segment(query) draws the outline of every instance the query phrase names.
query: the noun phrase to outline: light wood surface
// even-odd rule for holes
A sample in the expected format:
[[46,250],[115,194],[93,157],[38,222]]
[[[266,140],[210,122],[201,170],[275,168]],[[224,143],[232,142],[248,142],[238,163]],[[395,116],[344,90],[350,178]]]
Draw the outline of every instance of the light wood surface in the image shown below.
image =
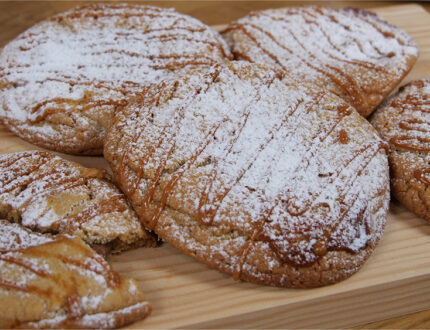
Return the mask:
[[[153,314],[143,322],[130,326],[134,328],[296,328],[352,327],[363,328],[430,328],[430,226],[397,204],[393,203],[384,237],[372,257],[358,273],[346,281],[332,286],[308,290],[278,289],[237,282],[230,277],[198,263],[191,258],[183,255],[167,244],[158,249],[139,249],[111,258],[113,265],[121,274],[138,279],[148,299],[153,305]],[[317,3],[338,7],[349,5],[365,8],[373,7],[377,13],[409,32],[420,46],[420,59],[404,82],[430,74],[430,15],[422,7],[411,4],[386,7],[393,3],[381,2],[342,2]],[[152,1],[147,3],[164,7],[175,7],[179,11],[195,16],[208,24],[223,24],[240,17],[252,10],[298,4],[290,1],[233,1],[181,2]],[[74,6],[78,2],[0,2],[0,47],[40,19]],[[0,153],[34,149],[38,148],[18,138],[0,126]],[[87,166],[106,167],[107,163],[100,157],[61,156],[77,161]],[[426,9],[430,8],[430,4],[425,4]]]

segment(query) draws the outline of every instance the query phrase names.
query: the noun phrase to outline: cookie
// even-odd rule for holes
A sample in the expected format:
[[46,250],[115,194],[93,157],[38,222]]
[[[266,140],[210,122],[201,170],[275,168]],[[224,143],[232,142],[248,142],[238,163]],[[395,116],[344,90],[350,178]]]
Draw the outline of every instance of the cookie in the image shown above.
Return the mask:
[[73,162],[65,160],[48,152],[36,151],[30,151],[0,155],[0,218],[20,223],[24,226],[41,232],[60,233],[65,233],[78,236],[101,252],[119,252],[134,247],[156,245],[156,239],[143,229],[136,215],[123,194],[110,180],[105,170],[85,167]]
[[388,162],[384,143],[369,123],[339,97],[328,92],[314,95],[293,81],[288,85],[277,72],[248,62],[238,61],[212,67],[197,74],[145,90],[143,98],[137,98],[115,116],[107,134],[104,153],[112,168],[116,180],[129,199],[144,225],[176,248],[200,261],[242,280],[281,287],[312,287],[337,282],[356,272],[371,253],[383,231],[389,202]]
[[183,70],[229,60],[231,55],[226,44],[217,33],[194,18],[178,13],[173,10],[134,4],[110,4],[94,3],[81,6],[46,20],[30,28],[4,47],[0,54],[0,116],[8,128],[23,139],[47,149],[74,154],[101,154],[106,127],[113,113],[125,104],[130,95],[140,91],[148,83],[155,83],[176,75]]
[[371,122],[383,138],[389,143],[390,149],[389,157],[391,174],[391,187],[393,196],[410,210],[430,223],[430,79],[422,79],[411,82],[400,88],[398,92],[387,100],[371,117]]
[[285,71],[288,75],[302,83],[307,83],[317,89],[328,90],[338,95],[355,107],[360,114],[367,117],[398,84],[415,63],[418,53],[417,45],[407,33],[385,21],[374,13],[360,9],[346,8],[338,10],[320,7],[293,7],[252,12],[247,16],[231,24],[222,34],[230,45],[236,58],[272,66]]
[[146,317],[152,308],[143,295],[136,281],[122,277],[114,271],[102,257],[88,247],[81,239],[65,235],[54,236],[32,232],[28,229],[5,220],[0,220],[0,302],[2,307],[0,311],[0,328],[18,327],[23,328],[109,328],[118,327]]

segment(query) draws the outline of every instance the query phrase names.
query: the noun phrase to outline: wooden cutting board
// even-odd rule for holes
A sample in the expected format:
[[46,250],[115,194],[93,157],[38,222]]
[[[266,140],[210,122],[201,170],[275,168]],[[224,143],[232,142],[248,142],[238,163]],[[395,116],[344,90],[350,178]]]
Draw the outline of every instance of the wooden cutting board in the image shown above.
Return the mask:
[[[314,289],[286,289],[272,288],[234,281],[231,277],[211,269],[180,253],[167,244],[155,249],[139,249],[111,257],[114,268],[122,274],[139,280],[146,296],[153,306],[151,317],[130,327],[135,328],[277,328],[293,327],[297,328],[348,327],[393,317],[430,308],[430,226],[398,204],[392,203],[385,234],[373,255],[360,271],[348,280],[331,286]],[[403,82],[430,75],[430,15],[419,5],[401,5],[392,7],[379,8],[375,11],[392,23],[406,30],[420,46],[420,57],[413,69]],[[36,149],[40,149],[16,137],[0,126],[0,153]],[[62,155],[64,157],[92,167],[108,167],[106,161],[100,157],[81,157]]]

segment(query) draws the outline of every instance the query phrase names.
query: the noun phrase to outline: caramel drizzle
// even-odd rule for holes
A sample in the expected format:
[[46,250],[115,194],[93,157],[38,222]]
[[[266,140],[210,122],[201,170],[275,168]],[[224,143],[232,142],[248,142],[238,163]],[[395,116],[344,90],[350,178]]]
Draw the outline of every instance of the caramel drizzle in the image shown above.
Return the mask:
[[[220,73],[220,66],[215,66],[215,72],[207,74],[204,78],[203,86],[198,88],[188,96],[175,112],[175,115],[172,126],[164,126],[159,138],[158,145],[147,151],[143,159],[139,163],[138,169],[136,171],[136,175],[132,188],[127,191],[128,196],[134,195],[138,186],[144,177],[144,168],[147,162],[155,151],[160,148],[163,142],[172,141],[171,145],[156,170],[149,189],[142,201],[142,210],[148,209],[153,199],[154,193],[159,185],[159,181],[162,175],[165,171],[167,161],[170,157],[174,150],[176,145],[176,136],[179,131],[180,125],[185,115],[185,111],[199,94],[206,93],[213,84]],[[168,195],[182,175],[180,170],[179,174],[175,174],[165,188],[163,200],[153,218],[146,224],[149,229],[154,229],[163,210],[167,201]],[[131,140],[119,163],[119,168],[120,172],[124,170],[127,165],[132,151],[132,147],[141,135],[149,120],[145,120],[143,124],[139,126]],[[206,143],[202,149],[189,161],[184,164],[190,167],[207,145]],[[157,99],[151,102],[152,105],[157,104],[161,95],[159,92]],[[209,132],[209,136],[214,135],[217,129],[216,127]],[[172,96],[177,85],[175,83],[175,89],[170,92]],[[144,114],[148,115],[150,111],[145,111]]]
[[[63,292],[65,292],[65,305],[71,314],[75,314],[80,306],[73,277],[64,278],[61,274],[52,273],[37,267],[30,261],[25,258],[33,258],[54,258],[64,264],[82,269],[103,276],[108,287],[113,288],[119,287],[121,281],[119,275],[110,269],[109,264],[100,256],[91,250],[79,240],[57,235],[55,241],[46,243],[41,245],[17,250],[14,254],[19,254],[23,257],[16,256],[8,252],[0,254],[0,260],[17,265],[41,277],[48,278],[52,282],[61,287]],[[42,296],[48,297],[51,299],[57,299],[61,298],[56,294],[54,287],[43,289],[38,286],[5,279],[0,277],[0,287],[4,287]],[[46,251],[40,251],[40,246],[53,245],[55,251],[55,246],[60,243],[66,244],[72,247],[75,251],[79,251],[85,255],[85,259],[81,261],[56,253]],[[78,305],[73,306],[69,301],[74,298]],[[97,262],[95,266],[93,262]]]
[[[150,120],[150,117],[153,107],[159,105],[160,99],[164,93],[169,93],[168,100],[172,97],[176,89],[176,84],[166,92],[167,84],[164,82],[158,85],[158,92],[154,95],[150,95],[150,86],[147,86],[142,92],[142,99],[150,103],[150,107],[145,111],[140,110],[140,104],[138,105],[135,113],[131,115],[135,122],[140,122],[140,115],[144,115],[145,117],[142,121],[142,123],[132,137],[125,151],[121,155],[117,172],[120,179],[116,181],[124,181],[125,167],[128,165],[130,156],[134,148],[141,136]],[[136,170],[136,177],[132,186],[132,188],[126,191],[129,196],[134,195],[135,192],[143,177],[144,171],[144,166],[155,151],[155,147],[150,147],[141,162],[142,165]],[[113,124],[116,125],[120,119],[119,115]],[[158,142],[157,149],[162,143],[161,138]]]
[[[211,225],[218,210],[224,199],[235,185],[239,182],[255,161],[256,156],[247,166],[239,171],[238,175],[229,186],[224,186],[224,191],[217,194],[214,201],[209,201],[209,197],[212,192],[213,185],[218,175],[218,169],[219,159],[214,159],[214,165],[208,178],[207,184],[202,192],[199,202],[197,216],[201,222],[207,225]],[[247,104],[242,112],[244,113],[243,118],[239,123],[239,126],[236,130],[237,134],[234,135],[230,143],[226,145],[227,149],[221,161],[225,161],[225,160],[231,152],[240,136],[248,120],[252,106],[261,99],[260,90],[261,86],[257,86],[255,95],[248,104]],[[273,81],[269,81],[264,83],[268,87]],[[216,206],[209,209],[205,209],[207,205]],[[260,153],[264,148],[264,142],[260,148],[259,147]]]
[[[175,18],[178,20],[184,20],[179,15],[174,13],[151,8],[140,7],[123,7],[117,9],[137,9],[139,12],[120,12],[118,13],[106,12],[99,10],[95,7],[82,7],[70,13],[59,16],[54,17],[50,20],[60,22],[74,19],[78,20],[84,18],[92,18],[96,20],[100,18],[107,18],[114,17],[126,19],[133,17],[140,18],[162,19],[171,18]],[[93,11],[84,11],[87,9],[93,9]],[[108,10],[115,7],[108,7],[107,10]]]
[[[68,218],[65,226],[68,227],[67,232],[72,232],[78,228],[83,224],[88,221],[94,217],[99,215],[112,213],[119,212],[123,212],[127,210],[127,205],[126,205],[122,195],[116,195],[107,199],[103,199],[103,200],[94,205],[89,206],[77,214]],[[123,203],[119,203],[119,201],[123,201]]]
[[[389,140],[390,144],[396,147],[408,150],[422,152],[430,152],[430,121],[424,119],[412,118],[402,120],[397,124],[402,133],[398,135],[395,135]],[[403,99],[396,98],[391,102],[390,106],[394,107],[398,107],[404,111],[424,113],[430,113],[430,101],[428,101],[428,95],[425,94],[420,97],[408,93]]]
[[[337,200],[342,206],[341,213],[337,218],[334,214],[328,222],[330,224],[324,228],[323,239],[318,241],[318,251],[312,251],[312,259],[307,261],[302,255],[303,251],[294,245],[289,247],[289,252],[300,257],[301,261],[295,260],[281,252],[283,243],[279,244],[263,231],[265,224],[269,223],[270,217],[260,219],[263,225],[259,224],[253,232],[252,237],[268,242],[271,248],[277,255],[281,261],[296,266],[302,267],[309,266],[315,262],[329,251],[336,250],[343,250],[348,248],[341,246],[328,246],[327,238],[333,233],[349,212],[358,199],[359,193],[349,194],[349,192],[352,188],[355,180],[357,179],[383,147],[383,145],[379,145],[376,149],[373,145],[368,145],[355,152],[345,165],[336,174],[328,184],[333,184],[335,180],[340,178],[343,171],[351,165],[354,160],[360,159],[363,161],[355,172],[353,176],[349,177],[342,191],[340,191]],[[296,213],[292,212],[291,216],[303,216],[309,210],[320,205],[316,203],[317,196],[316,195],[313,202],[307,202],[305,208]],[[281,192],[274,205],[276,205],[284,199]],[[307,234],[295,235],[305,240],[310,240]],[[244,265],[240,265],[236,268],[240,271]],[[241,257],[240,260],[246,260],[246,257]],[[358,216],[357,221],[363,221]],[[361,214],[366,210],[361,210]],[[245,252],[249,253],[249,249]]]
[[423,183],[428,186],[430,186],[430,181],[429,176],[430,172],[430,168],[425,168],[421,169],[418,169],[413,172],[414,178],[422,183]]
[[[98,100],[90,98],[78,100],[67,98],[63,98],[60,97],[46,100],[35,105],[30,112],[33,118],[28,118],[27,121],[33,124],[38,123],[44,120],[48,117],[60,113],[85,113],[94,108],[97,107],[99,108],[107,106],[116,108],[117,107],[125,106],[128,102],[124,99],[114,100],[113,99],[103,100]],[[67,104],[71,107],[59,107],[63,104]],[[49,104],[55,105],[53,106],[44,107]]]
[[[186,105],[181,106],[175,114],[176,118],[172,133],[168,137],[165,128],[161,135],[160,141],[174,141],[156,171],[155,177],[152,183],[152,185],[144,199],[142,204],[144,209],[148,209],[153,199],[154,194],[158,186],[162,174],[164,173],[167,161],[170,157],[174,150],[176,145],[176,135],[179,131],[180,124],[185,115],[185,108],[188,108],[188,105],[192,103],[197,95],[202,93],[202,88],[194,92],[188,99]],[[167,199],[174,186],[183,175],[183,168],[190,168],[197,158],[204,150],[208,146],[209,142],[208,138],[212,136],[216,133],[218,126],[215,126],[210,130],[205,139],[203,145],[198,152],[183,165],[181,166],[180,171],[174,174],[164,189],[160,205],[150,221],[149,220],[148,228],[153,229],[157,226],[159,218],[166,205]],[[206,85],[203,93],[206,93],[213,84],[220,73],[220,69],[218,66],[216,72],[207,76],[209,76],[205,82]]]
[[[4,171],[14,175],[9,180],[2,182],[3,186],[0,191],[1,194],[8,193],[20,187],[27,187],[30,183],[43,177],[44,176],[43,172],[37,175],[34,179],[30,174],[35,172],[42,168],[45,164],[52,160],[55,156],[52,154],[48,154],[44,155],[38,154],[41,158],[38,163],[30,166],[31,167],[24,166],[18,169],[18,171],[13,170],[11,171]],[[19,155],[17,155],[17,159],[9,166],[11,166],[17,161],[23,158],[32,157],[28,154],[25,154],[24,157],[19,158],[18,159]],[[23,180],[19,180],[20,178],[25,176],[29,176]],[[13,185],[12,183],[18,180],[17,184]],[[10,185],[10,187],[8,188],[5,187]]]
[[[345,56],[345,58],[341,58],[331,53],[323,48],[319,50],[334,60],[343,62],[352,65],[363,67],[370,70],[374,70],[381,73],[388,74],[388,72],[383,66],[379,66],[372,62],[366,61],[355,60],[351,60],[345,59],[348,57],[343,50],[338,47],[332,40],[332,39],[325,29],[323,29],[323,25],[318,23],[318,21],[308,21],[308,23],[313,25],[318,28],[332,48]],[[370,55],[365,52],[363,48],[361,43],[355,38],[351,38],[360,50],[362,54],[366,54],[366,57],[371,58],[378,59],[378,58]],[[331,21],[345,28],[345,26],[338,21],[331,18]],[[312,14],[305,10],[304,12],[312,17],[316,18],[316,16]],[[321,17],[325,17],[324,15]]]
[[[277,40],[271,33],[252,23],[247,23],[246,25],[258,30],[269,38],[278,46],[287,51],[290,55],[294,55],[310,68],[328,78],[332,81],[352,99],[356,103],[363,99],[362,92],[356,81],[344,72],[339,69],[324,63],[326,68],[333,70],[347,80],[347,84],[335,75],[312,64],[304,58],[295,53]],[[267,55],[285,71],[289,72],[289,71],[277,56],[266,49],[251,32],[250,33],[244,24],[236,23],[224,32],[236,29],[240,30],[252,41]],[[314,54],[310,53],[297,38],[289,28],[288,31],[291,35],[299,44],[312,58],[316,58]]]
[[[250,237],[245,244],[235,268],[233,276],[235,279],[239,279],[242,271],[243,265],[254,241],[263,237],[262,230],[272,214],[273,210],[278,203],[283,202],[285,198],[281,192],[276,199],[273,206],[264,212],[266,215],[261,217],[257,222]],[[352,111],[350,107],[344,104],[337,107],[338,115],[337,117],[330,127],[321,130],[315,137],[316,143],[314,142],[308,147],[305,153],[308,154],[313,154],[322,144],[325,140],[334,130],[337,126],[345,117],[350,115]],[[292,216],[302,216],[312,205],[307,201],[304,208],[299,208],[293,204],[291,197],[287,197],[287,212]],[[322,93],[318,97],[307,105],[305,113],[309,113],[313,107],[317,106],[324,94]],[[268,177],[272,170],[271,168],[273,163],[270,163],[266,171]],[[297,173],[302,169],[301,164],[293,170],[293,173]],[[277,248],[272,246],[271,244],[273,250],[278,252],[278,256],[282,259],[282,255]],[[295,134],[295,131],[289,131],[288,136]],[[307,163],[305,169],[309,167],[310,161],[306,159]],[[289,189],[287,192],[287,196],[293,193]],[[270,237],[268,240],[270,245],[271,240]],[[293,116],[288,114],[287,118]],[[289,260],[285,261],[285,257],[284,262],[290,262]],[[293,126],[297,128],[298,124]],[[319,197],[317,194],[315,198]]]
[[[350,38],[359,49],[361,53],[366,55],[367,57],[372,58],[377,60],[381,57],[376,57],[366,53],[363,48],[362,44],[359,39],[353,37]],[[340,26],[347,31],[350,32],[351,30],[349,26],[342,23],[333,16],[331,14],[329,17],[331,21],[335,23]],[[362,65],[358,63],[363,63],[365,68],[367,64],[371,66],[366,68],[374,69],[374,63],[368,62],[363,62],[359,61],[354,64]],[[315,7],[314,11],[319,14],[322,18],[326,17],[323,11],[319,8]],[[375,46],[371,41],[370,43],[373,49],[380,55],[385,56],[380,50],[379,48]],[[312,13],[307,10],[304,10],[305,13],[314,18],[318,19],[317,15],[313,15]],[[386,72],[384,67],[377,66],[376,69],[381,71]],[[321,26],[315,22],[323,34],[327,33],[323,30]],[[308,20],[308,23],[315,23],[313,22]],[[329,41],[329,37],[327,34],[327,38]],[[355,61],[352,63],[353,65]]]

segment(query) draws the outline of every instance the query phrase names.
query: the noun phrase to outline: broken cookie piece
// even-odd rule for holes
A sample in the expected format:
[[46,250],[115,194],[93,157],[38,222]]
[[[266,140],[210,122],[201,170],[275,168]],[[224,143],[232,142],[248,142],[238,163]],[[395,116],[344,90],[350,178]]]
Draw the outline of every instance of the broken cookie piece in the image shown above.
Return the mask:
[[24,226],[40,232],[59,233],[66,233],[80,237],[87,243],[104,251],[119,252],[130,248],[142,246],[156,246],[156,239],[151,233],[146,232],[138,220],[134,211],[122,193],[110,180],[106,171],[102,169],[87,168],[76,163],[61,158],[49,152],[36,151],[0,155],[0,216],[11,221],[20,223]]
[[33,232],[17,224],[0,219],[0,305],[0,328],[18,327],[23,328],[115,328],[145,318],[151,311],[151,306],[145,299],[136,281],[124,278],[115,272],[105,260],[86,245],[81,239],[67,235],[54,236]]

